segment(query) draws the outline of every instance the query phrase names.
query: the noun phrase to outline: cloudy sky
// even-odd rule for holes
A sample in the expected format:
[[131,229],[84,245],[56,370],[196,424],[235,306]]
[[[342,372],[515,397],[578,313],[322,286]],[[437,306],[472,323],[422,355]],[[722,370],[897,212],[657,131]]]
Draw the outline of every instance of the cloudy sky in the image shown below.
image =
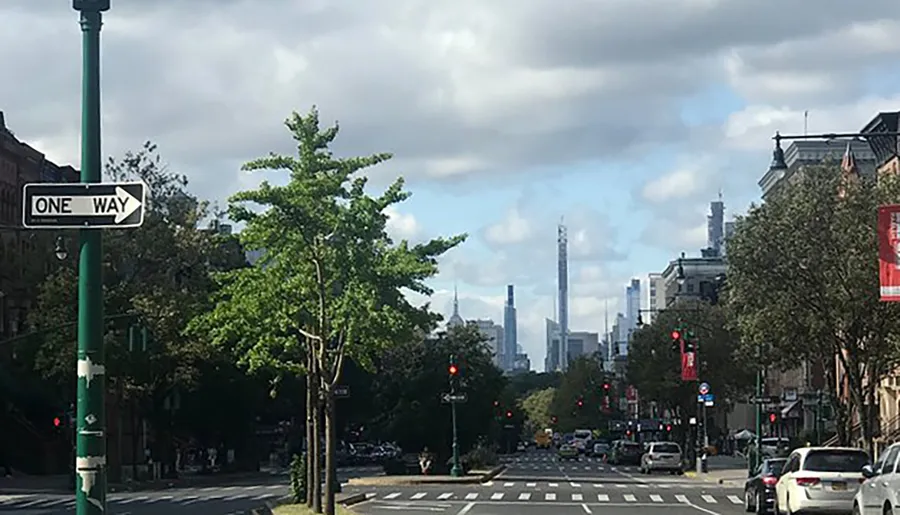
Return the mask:
[[[710,201],[723,192],[729,218],[760,197],[756,183],[769,164],[773,132],[802,133],[806,110],[811,132],[856,131],[878,111],[899,110],[900,2],[891,0],[582,0],[115,0],[104,18],[103,89],[104,154],[117,155],[152,139],[172,168],[187,174],[197,195],[219,200],[262,179],[239,172],[240,163],[271,151],[292,152],[292,143],[281,122],[292,111],[318,106],[325,121],[339,120],[343,131],[335,151],[346,155],[391,151],[396,159],[372,172],[380,184],[403,174],[415,196],[391,214],[394,235],[415,240],[443,234],[469,232],[470,240],[445,259],[432,304],[448,315],[454,283],[459,286],[462,317],[501,320],[506,283],[516,284],[520,341],[540,371],[544,360],[543,320],[554,308],[556,223],[563,217],[570,234],[571,328],[603,331],[605,305],[613,315],[622,306],[626,281],[663,268],[679,251],[696,254],[705,244],[705,215]],[[56,161],[78,166],[80,31],[68,0],[3,0],[0,4],[0,70],[0,106],[12,131]]]

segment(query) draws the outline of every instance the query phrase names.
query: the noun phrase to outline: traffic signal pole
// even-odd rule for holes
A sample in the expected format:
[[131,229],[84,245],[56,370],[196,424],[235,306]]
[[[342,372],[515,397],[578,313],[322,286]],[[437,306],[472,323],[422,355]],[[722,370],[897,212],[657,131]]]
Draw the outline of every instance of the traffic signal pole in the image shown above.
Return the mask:
[[[80,242],[78,290],[77,370],[76,451],[75,467],[76,481],[76,515],[99,515],[106,512],[107,477],[105,391],[105,360],[103,344],[103,307],[101,270],[102,248],[102,229],[80,229]],[[73,0],[73,8],[80,12],[80,23],[83,34],[81,174],[81,183],[97,183],[101,181],[100,60],[100,34],[102,23],[102,12],[110,8],[110,0]]]
[[457,379],[459,371],[455,355],[451,355],[449,368],[450,378],[451,408],[452,430],[452,458],[453,464],[450,472],[452,477],[462,477],[462,468],[460,464],[460,460],[458,440],[457,419],[457,402],[451,397],[456,395],[457,391]]

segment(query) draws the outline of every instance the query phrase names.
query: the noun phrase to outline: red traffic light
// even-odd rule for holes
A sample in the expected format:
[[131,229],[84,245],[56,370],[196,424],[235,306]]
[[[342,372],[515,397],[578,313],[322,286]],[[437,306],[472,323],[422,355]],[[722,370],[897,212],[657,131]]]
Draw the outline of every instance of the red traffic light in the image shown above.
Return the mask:
[[454,376],[457,375],[458,371],[458,367],[455,365],[450,365],[449,368],[449,374]]
[[604,383],[603,388],[608,391],[610,388],[610,384],[608,383]]
[[774,413],[770,413],[769,418],[770,423],[775,423],[777,418],[777,415]]
[[58,417],[54,417],[53,421],[53,425],[56,427],[60,427],[61,425],[61,419]]
[[551,418],[551,422],[552,424],[556,424],[558,422],[558,418],[556,416],[552,416]]
[[677,330],[673,330],[671,334],[672,339],[675,340],[679,340],[681,337],[681,333]]
[[672,430],[672,426],[673,425],[670,424],[666,425],[666,430],[667,432],[671,432]]
[[513,414],[512,411],[507,411],[506,414],[506,418],[512,418]]
[[495,400],[493,403],[494,407],[499,407],[499,401]]
[[583,405],[583,400],[580,399],[577,401],[577,405],[580,407],[584,406]]

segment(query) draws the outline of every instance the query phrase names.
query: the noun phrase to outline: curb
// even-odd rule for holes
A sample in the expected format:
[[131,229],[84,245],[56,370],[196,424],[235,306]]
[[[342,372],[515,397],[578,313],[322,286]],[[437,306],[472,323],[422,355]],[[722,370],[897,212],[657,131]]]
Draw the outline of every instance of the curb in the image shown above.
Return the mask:
[[[286,495],[284,496],[272,501],[266,501],[263,505],[256,508],[253,508],[248,512],[252,515],[271,515],[274,509],[283,505],[290,504],[293,500],[291,495]],[[347,507],[361,503],[367,500],[365,492],[348,496],[336,503],[345,507]]]
[[358,494],[351,495],[343,499],[339,504],[343,505],[343,506],[347,507],[361,503],[367,500],[368,498],[366,493],[360,493]]
[[458,478],[439,479],[433,476],[416,476],[408,477],[402,476],[380,476],[380,479],[391,477],[396,479],[389,481],[378,481],[374,482],[366,481],[371,478],[350,478],[347,484],[349,486],[398,486],[440,484],[476,484],[488,481],[499,475],[507,469],[507,465],[499,465],[484,474],[469,476]]

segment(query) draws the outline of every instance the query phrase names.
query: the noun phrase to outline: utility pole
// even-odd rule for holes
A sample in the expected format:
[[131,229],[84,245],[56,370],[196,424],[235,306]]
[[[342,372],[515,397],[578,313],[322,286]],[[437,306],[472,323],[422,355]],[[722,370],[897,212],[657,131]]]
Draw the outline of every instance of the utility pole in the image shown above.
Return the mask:
[[[102,228],[82,228],[80,234],[78,297],[76,443],[76,515],[98,515],[106,513],[107,474],[105,392],[105,360],[103,342],[103,308],[101,267],[102,251]],[[99,183],[101,179],[100,74],[100,34],[102,23],[102,12],[110,9],[110,0],[73,0],[73,8],[80,12],[83,51],[82,74],[81,183]]]
[[450,383],[450,396],[452,427],[452,460],[451,477],[462,477],[462,468],[460,462],[457,425],[457,403],[455,399],[457,392],[457,386],[459,370],[456,356],[451,354],[449,367]]

